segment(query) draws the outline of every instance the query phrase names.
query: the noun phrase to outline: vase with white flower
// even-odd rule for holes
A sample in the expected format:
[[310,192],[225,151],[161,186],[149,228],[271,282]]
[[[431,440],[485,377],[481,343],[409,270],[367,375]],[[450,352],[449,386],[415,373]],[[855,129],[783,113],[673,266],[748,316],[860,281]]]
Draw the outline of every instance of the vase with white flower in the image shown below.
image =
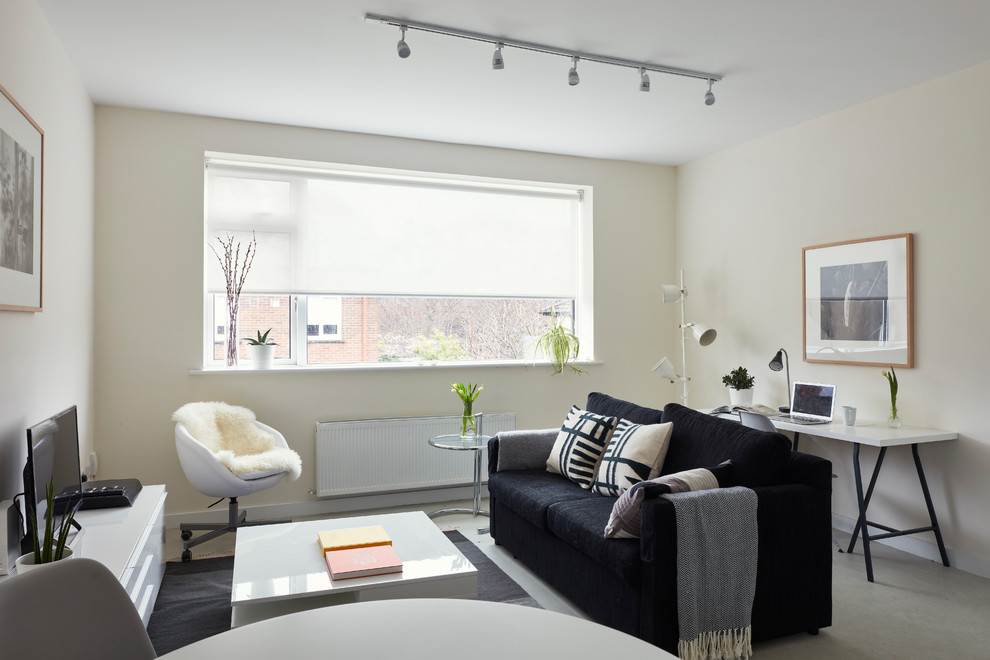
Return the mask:
[[898,413],[897,404],[898,382],[894,369],[891,365],[889,372],[885,370],[882,371],[883,376],[888,380],[890,392],[890,415],[887,423],[890,428],[899,428],[902,422]]
[[483,385],[469,383],[451,383],[451,391],[457,394],[462,401],[463,407],[460,435],[463,437],[474,437],[477,433],[477,424],[476,419],[473,413],[473,403],[483,389]]

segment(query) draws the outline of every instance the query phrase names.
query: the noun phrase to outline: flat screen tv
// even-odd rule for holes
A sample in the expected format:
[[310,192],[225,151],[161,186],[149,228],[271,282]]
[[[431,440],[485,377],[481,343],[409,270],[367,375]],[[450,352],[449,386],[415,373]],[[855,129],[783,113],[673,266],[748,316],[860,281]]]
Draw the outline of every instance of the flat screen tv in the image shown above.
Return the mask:
[[29,522],[32,518],[43,522],[46,514],[46,491],[49,484],[53,483],[55,513],[60,513],[81,498],[82,482],[80,467],[78,426],[76,405],[71,407],[27,429],[27,461],[24,471],[25,502],[27,515],[25,532],[30,535],[33,531]]

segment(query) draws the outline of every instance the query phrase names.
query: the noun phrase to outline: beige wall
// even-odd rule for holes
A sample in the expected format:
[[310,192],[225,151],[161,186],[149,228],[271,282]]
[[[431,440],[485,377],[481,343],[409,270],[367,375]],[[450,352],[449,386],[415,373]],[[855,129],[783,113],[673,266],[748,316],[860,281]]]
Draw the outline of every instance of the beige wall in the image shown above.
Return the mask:
[[[581,404],[589,391],[598,390],[656,405],[670,399],[673,389],[652,377],[649,368],[674,337],[675,311],[660,307],[656,284],[673,276],[674,168],[426,142],[99,106],[96,112],[96,366],[96,425],[102,475],[134,475],[146,483],[165,483],[169,489],[168,514],[202,510],[208,499],[191,491],[175,456],[170,413],[187,401],[220,399],[250,407],[263,420],[280,429],[305,462],[302,479],[253,496],[243,504],[270,504],[311,501],[307,491],[314,487],[315,422],[321,420],[459,413],[459,401],[449,390],[450,381],[485,382],[476,410],[517,412],[519,427],[559,426],[571,403]],[[548,368],[438,369],[191,375],[201,364],[203,265],[203,153],[207,150],[499,177],[575,183],[594,186],[596,357],[603,364],[590,366],[586,376],[550,375]],[[475,268],[499,268],[499,257],[479,245]]]
[[[899,370],[899,408],[906,423],[959,431],[960,440],[920,449],[946,541],[960,562],[990,566],[990,527],[985,509],[990,499],[990,431],[986,415],[984,370],[990,365],[990,344],[984,339],[990,320],[986,291],[990,270],[986,254],[990,236],[990,63],[814,120],[679,168],[677,187],[677,255],[692,288],[690,315],[719,329],[719,339],[708,348],[691,347],[692,404],[700,406],[728,403],[719,377],[741,363],[756,374],[756,401],[780,406],[786,399],[785,375],[769,371],[766,364],[781,345],[792,355],[791,378],[836,383],[838,404],[856,405],[862,419],[886,418],[889,405],[888,386],[877,367],[814,364],[802,362],[802,247],[838,241],[912,232],[915,239],[915,368]],[[926,513],[908,451],[890,450],[870,518],[910,526],[925,524]],[[851,520],[856,510],[849,444],[808,440],[801,447],[832,459],[836,474],[833,511]],[[863,451],[871,466],[875,453]]]
[[84,456],[88,456],[92,442],[93,370],[93,107],[68,57],[45,21],[44,15],[33,0],[5,0],[0,6],[0,83],[44,131],[43,313],[0,312],[0,500],[22,491],[21,474],[26,454],[25,428],[73,404],[78,404]]

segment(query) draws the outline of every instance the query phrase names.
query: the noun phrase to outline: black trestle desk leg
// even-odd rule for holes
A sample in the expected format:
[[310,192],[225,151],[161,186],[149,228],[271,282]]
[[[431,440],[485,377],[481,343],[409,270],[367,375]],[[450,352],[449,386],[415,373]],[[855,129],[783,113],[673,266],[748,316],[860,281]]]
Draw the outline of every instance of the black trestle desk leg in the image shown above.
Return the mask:
[[[859,510],[859,518],[848,552],[852,552],[856,539],[856,533],[861,531],[863,538],[863,547],[868,581],[874,582],[871,555],[869,543],[869,533],[867,527],[866,509],[868,498],[864,498],[860,460],[860,443],[854,443],[854,453],[853,460]],[[872,488],[875,482],[880,463],[883,458],[883,448],[877,463],[870,489],[872,495]]]
[[[886,447],[881,447],[871,478],[870,483],[866,492],[863,507],[864,515],[868,508],[871,500],[882,464],[885,457]],[[847,552],[852,553],[857,539],[861,530],[861,525],[858,519],[847,551]],[[855,466],[858,470],[859,462],[859,444],[854,442],[854,458]]]
[[912,453],[926,503],[932,526],[932,531],[934,532],[941,557],[942,562],[944,566],[949,567],[949,561],[942,537],[934,508],[918,451],[918,443],[912,444]]
[[798,451],[798,445],[800,436],[800,432],[794,432],[793,445],[793,451]]

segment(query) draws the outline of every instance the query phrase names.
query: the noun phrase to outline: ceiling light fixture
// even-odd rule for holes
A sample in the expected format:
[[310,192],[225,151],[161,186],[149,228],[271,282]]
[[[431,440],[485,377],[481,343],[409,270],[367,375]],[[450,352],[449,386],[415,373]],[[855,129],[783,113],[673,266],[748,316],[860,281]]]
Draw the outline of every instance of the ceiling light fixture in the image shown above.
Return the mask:
[[580,78],[576,68],[579,57],[574,56],[572,59],[572,66],[568,73],[568,77],[567,80],[569,85],[574,86],[579,84]]
[[706,106],[710,106],[714,104],[716,99],[712,91],[713,80],[709,78],[708,83],[708,90],[704,98],[704,102]]
[[410,57],[411,51],[404,38],[407,26],[403,25],[400,25],[401,35],[397,47],[398,56],[404,59]]
[[493,44],[496,48],[492,63],[493,69],[501,69],[505,65],[500,52],[505,46],[547,54],[571,58],[572,64],[568,79],[569,84],[576,85],[579,81],[576,69],[577,59],[586,60],[616,66],[638,69],[641,75],[640,90],[649,91],[649,78],[647,71],[708,81],[708,91],[705,96],[705,105],[711,105],[716,101],[712,89],[713,83],[724,79],[720,74],[710,73],[627,59],[593,54],[498,36],[439,25],[408,20],[368,13],[364,16],[366,22],[377,23],[401,28],[403,36],[398,45],[400,57],[405,58],[409,56],[410,51],[404,40],[405,29],[410,29]]
[[500,70],[504,69],[504,60],[502,54],[503,43],[496,43],[496,49],[493,55],[492,62],[492,66],[493,70]]

